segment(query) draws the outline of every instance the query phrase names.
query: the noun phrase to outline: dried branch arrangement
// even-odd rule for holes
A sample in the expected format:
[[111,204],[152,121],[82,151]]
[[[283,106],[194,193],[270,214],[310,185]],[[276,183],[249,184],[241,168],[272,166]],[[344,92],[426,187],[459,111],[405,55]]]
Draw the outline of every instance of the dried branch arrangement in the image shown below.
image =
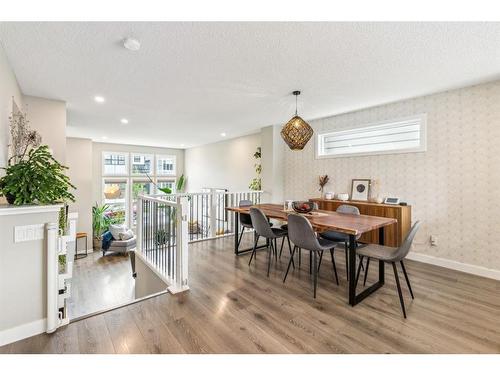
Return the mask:
[[30,129],[29,122],[26,113],[18,112],[13,112],[9,118],[10,124],[10,133],[12,142],[9,146],[11,155],[8,161],[8,166],[18,163],[24,159],[30,149],[40,146],[41,142],[41,135],[36,131]]

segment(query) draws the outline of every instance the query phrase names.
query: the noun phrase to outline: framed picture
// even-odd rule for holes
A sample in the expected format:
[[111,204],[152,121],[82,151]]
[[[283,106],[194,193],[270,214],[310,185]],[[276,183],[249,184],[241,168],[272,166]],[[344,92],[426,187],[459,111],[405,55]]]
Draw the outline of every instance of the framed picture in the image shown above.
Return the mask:
[[371,181],[370,179],[352,179],[351,198],[351,200],[366,201],[368,201],[370,189]]

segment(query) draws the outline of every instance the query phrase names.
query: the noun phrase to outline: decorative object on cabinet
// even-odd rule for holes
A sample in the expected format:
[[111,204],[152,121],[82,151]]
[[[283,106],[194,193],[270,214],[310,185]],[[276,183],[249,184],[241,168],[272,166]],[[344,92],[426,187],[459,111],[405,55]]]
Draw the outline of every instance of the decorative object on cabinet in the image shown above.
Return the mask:
[[337,195],[337,199],[339,199],[341,201],[347,201],[349,198],[349,194],[347,193],[340,193],[338,194]]
[[301,92],[297,90],[292,93],[296,98],[296,108],[295,115],[284,126],[281,131],[281,135],[284,140],[291,150],[302,150],[305,146],[312,136],[314,132],[310,125],[305,122],[297,113],[297,99]]
[[319,178],[319,190],[321,194],[321,196],[323,196],[324,186],[329,182],[329,178],[328,175],[320,175]]
[[351,200],[360,201],[368,201],[370,190],[371,180],[369,179],[352,179],[351,196]]
[[[384,242],[386,246],[399,247],[403,241],[411,227],[411,205],[406,206],[386,204],[379,204],[371,202],[363,202],[349,201],[349,205],[357,207],[362,215],[367,215],[397,219],[397,223],[390,225],[384,229]],[[317,202],[320,210],[336,211],[339,206],[346,203],[340,200],[328,200],[319,198],[315,198],[310,201]],[[362,235],[358,242],[379,244],[379,231],[375,230]]]
[[325,198],[325,199],[329,200],[334,198],[335,195],[334,192],[327,192],[327,194],[326,192],[324,196]]

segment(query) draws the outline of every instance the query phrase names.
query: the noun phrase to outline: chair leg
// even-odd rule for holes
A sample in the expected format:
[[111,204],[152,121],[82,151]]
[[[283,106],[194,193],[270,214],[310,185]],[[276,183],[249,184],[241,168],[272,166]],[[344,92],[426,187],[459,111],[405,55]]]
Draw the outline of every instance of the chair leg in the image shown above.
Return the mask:
[[348,244],[346,240],[345,243],[345,260],[346,270],[347,280],[349,280],[349,265],[348,248]]
[[318,266],[318,273],[319,273],[322,261],[323,256],[323,252],[320,253],[320,254]]
[[260,236],[256,235],[254,241],[254,245],[250,260],[249,261],[248,265],[250,266],[251,263],[254,256],[256,257],[256,248],[258,241],[259,237]]
[[337,272],[336,265],[334,257],[334,249],[330,249],[331,256],[333,268],[334,273],[336,281],[336,284],[339,285],[338,275]]
[[285,240],[285,237],[283,237],[282,240],[281,248],[280,249],[279,258],[281,258],[284,244]]
[[358,268],[356,274],[355,285],[356,287],[359,279],[359,277],[361,270],[362,262],[364,257],[362,257],[364,256],[360,257],[360,260]]
[[288,236],[288,234],[286,237],[288,244],[290,255],[291,255],[292,263],[293,268],[295,269],[294,257],[293,256],[290,240]]
[[270,272],[270,268],[272,256],[273,250],[273,242],[271,239],[268,255],[268,262],[267,277],[269,277]]
[[395,262],[392,263],[395,278],[399,296],[401,306],[403,313],[404,318],[406,319],[406,314],[403,296],[400,284],[397,267]]
[[310,254],[309,259],[310,257],[309,262],[309,273],[312,274],[312,253],[313,252],[309,251],[309,256]]
[[292,264],[292,260],[297,247],[295,245],[292,251],[291,258],[288,264],[288,265],[283,281],[284,284],[285,282],[290,269],[290,267]]
[[299,270],[301,266],[301,249],[300,247],[298,251],[299,253]]
[[277,239],[275,237],[274,242],[274,252],[276,263],[278,259],[277,243]]
[[367,258],[366,268],[364,273],[364,277],[363,286],[367,285],[366,284],[366,282],[368,274],[369,267],[370,261],[370,257]]
[[317,284],[318,277],[318,273],[317,268],[318,270],[317,263],[317,253],[315,250],[313,255],[312,253],[313,263],[314,261],[313,272],[313,294],[314,298],[316,298]]
[[403,261],[403,260],[400,261],[402,268],[406,281],[407,285],[409,289],[412,299],[414,299],[414,295],[412,290],[408,275],[407,274]]

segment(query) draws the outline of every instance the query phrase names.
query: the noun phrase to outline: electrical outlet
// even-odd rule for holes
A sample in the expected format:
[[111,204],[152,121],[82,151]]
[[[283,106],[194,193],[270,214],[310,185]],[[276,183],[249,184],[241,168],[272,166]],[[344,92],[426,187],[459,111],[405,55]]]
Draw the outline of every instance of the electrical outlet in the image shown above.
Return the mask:
[[431,235],[430,238],[430,242],[431,246],[437,246],[438,244],[438,240],[436,235]]

